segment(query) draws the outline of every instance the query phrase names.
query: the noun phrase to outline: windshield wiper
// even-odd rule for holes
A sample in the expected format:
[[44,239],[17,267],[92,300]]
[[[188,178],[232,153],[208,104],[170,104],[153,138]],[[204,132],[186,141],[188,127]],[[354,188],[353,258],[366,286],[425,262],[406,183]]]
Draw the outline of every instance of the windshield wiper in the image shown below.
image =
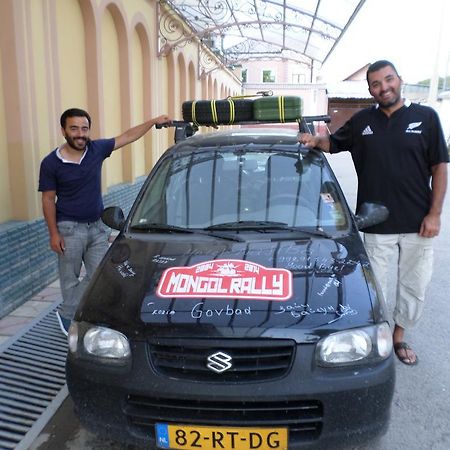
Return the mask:
[[137,224],[130,227],[132,230],[177,233],[200,234],[226,240],[237,241],[244,241],[239,235],[216,233],[215,231],[221,230],[232,231],[253,231],[261,233],[266,233],[272,231],[286,231],[300,233],[304,235],[330,238],[331,236],[320,228],[311,229],[302,227],[290,226],[284,222],[266,221],[238,221],[222,223],[210,226],[204,229],[192,229],[161,223],[147,223]]
[[272,231],[287,231],[296,233],[300,233],[304,235],[310,236],[317,237],[331,238],[331,236],[320,228],[316,228],[292,226],[274,226],[270,227],[266,227],[258,231],[265,233]]
[[197,229],[191,229],[167,224],[159,223],[144,223],[140,224],[137,224],[130,227],[133,230],[151,231],[160,232],[188,233],[195,234],[200,234],[217,238],[221,239],[241,242],[243,239],[238,236],[213,233],[209,231]]
[[269,229],[267,228],[275,229],[288,227],[288,224],[283,222],[261,221],[236,221],[234,222],[229,222],[217,224],[205,228],[205,230],[251,230],[258,231],[262,229]]
[[204,231],[199,231],[199,233],[216,238],[227,240],[240,242],[244,242],[245,240],[238,235],[234,234],[225,234],[212,232],[205,229]]
[[150,231],[169,232],[190,233],[194,233],[195,230],[185,228],[167,224],[161,223],[143,223],[139,224],[136,224],[129,227],[134,230]]
[[272,231],[285,231],[301,233],[310,236],[318,236],[327,238],[331,238],[331,236],[319,227],[314,228],[294,226],[290,226],[287,224],[282,222],[260,221],[238,221],[236,222],[231,222],[213,225],[205,229],[208,230],[240,230],[255,231],[265,233]]
[[294,227],[290,227],[291,230],[294,231],[302,233],[307,235],[314,236],[318,236],[326,238],[332,238],[332,236],[319,227],[314,228]]

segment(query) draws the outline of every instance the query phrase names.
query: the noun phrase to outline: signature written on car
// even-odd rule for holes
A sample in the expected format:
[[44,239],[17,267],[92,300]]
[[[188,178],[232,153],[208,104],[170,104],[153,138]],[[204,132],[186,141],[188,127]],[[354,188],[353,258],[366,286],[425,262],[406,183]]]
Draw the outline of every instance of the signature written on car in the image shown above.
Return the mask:
[[[329,314],[333,314],[339,318],[345,316],[353,316],[359,313],[349,305],[340,305],[337,307],[331,305],[316,308],[312,308],[307,304],[298,305],[297,303],[287,305],[280,305],[278,311],[274,311],[273,314],[277,315],[286,313],[295,318],[298,318],[314,314],[320,314],[324,315]],[[252,315],[252,307],[238,308],[234,308],[229,305],[223,308],[212,308],[204,309],[204,305],[203,302],[199,302],[192,308],[190,313],[191,317],[197,319],[203,317],[211,317],[215,316],[219,317],[222,315],[227,316]],[[155,308],[149,313],[152,315],[164,315],[172,316],[176,314],[176,310],[170,309]],[[149,302],[146,306],[150,306],[156,304],[153,302]],[[185,313],[185,311],[180,312]]]
[[319,296],[323,296],[328,289],[332,286],[338,287],[341,283],[340,281],[333,276],[329,277],[327,282],[324,286],[322,290],[318,293]]
[[[228,316],[251,315],[252,313],[251,307],[241,308],[234,308],[229,305],[223,308],[214,308],[204,309],[203,307],[204,305],[202,301],[192,307],[190,314],[192,318],[197,319],[203,317],[211,317],[215,316],[220,317],[221,315]],[[153,309],[150,314],[153,315],[161,315],[172,316],[176,314],[176,311],[173,309],[164,309],[161,308],[157,309]],[[146,305],[150,306],[156,303],[154,302],[150,302]]]
[[282,314],[287,313],[294,317],[294,318],[298,318],[314,314],[334,314],[339,317],[348,316],[353,316],[359,313],[349,305],[339,305],[336,307],[331,305],[315,308],[311,308],[309,304],[300,304],[294,303],[287,305],[279,305],[279,310],[274,312],[274,314]]

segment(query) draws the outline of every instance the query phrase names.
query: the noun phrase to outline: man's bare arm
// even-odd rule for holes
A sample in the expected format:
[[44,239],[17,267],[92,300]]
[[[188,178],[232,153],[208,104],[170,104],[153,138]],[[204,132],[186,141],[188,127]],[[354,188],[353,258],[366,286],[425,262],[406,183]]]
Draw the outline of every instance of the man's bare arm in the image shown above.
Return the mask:
[[439,234],[441,224],[440,217],[442,212],[444,199],[447,186],[447,163],[442,163],[432,166],[431,170],[432,174],[431,184],[432,190],[432,197],[430,209],[427,215],[422,222],[419,234],[424,237],[433,237]]
[[115,145],[114,150],[118,149],[131,143],[135,141],[141,137],[145,134],[156,124],[160,125],[172,122],[168,115],[162,115],[155,118],[153,118],[141,124],[131,128],[115,138]]
[[57,227],[56,216],[56,207],[55,203],[56,197],[56,191],[43,191],[42,194],[42,207],[45,220],[48,228],[49,234],[50,247],[54,251],[59,254],[63,253],[65,248],[64,245],[64,240],[60,234]]

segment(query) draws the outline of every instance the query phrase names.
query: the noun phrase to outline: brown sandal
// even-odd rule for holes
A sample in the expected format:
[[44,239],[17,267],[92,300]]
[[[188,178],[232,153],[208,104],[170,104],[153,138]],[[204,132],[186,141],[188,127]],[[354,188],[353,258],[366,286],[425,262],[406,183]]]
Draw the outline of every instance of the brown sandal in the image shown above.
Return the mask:
[[[410,347],[406,342],[399,342],[395,344],[394,345],[394,350],[396,355],[401,362],[407,365],[408,365],[412,366],[417,364],[418,362],[418,358]],[[407,356],[407,352],[408,350],[414,353],[415,357],[414,361],[411,360],[411,357]],[[404,356],[399,355],[399,350],[404,350]]]

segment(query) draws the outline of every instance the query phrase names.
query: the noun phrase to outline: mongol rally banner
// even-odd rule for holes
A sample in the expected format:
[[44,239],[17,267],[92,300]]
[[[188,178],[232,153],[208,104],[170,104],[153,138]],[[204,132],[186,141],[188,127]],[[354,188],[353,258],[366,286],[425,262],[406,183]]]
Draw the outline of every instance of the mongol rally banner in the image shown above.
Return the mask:
[[189,267],[171,267],[164,271],[157,288],[157,295],[164,298],[178,297],[183,298],[232,298],[270,300],[284,301],[292,297],[292,273],[286,269],[270,268],[248,261],[227,259],[225,260],[215,260],[203,262]]

